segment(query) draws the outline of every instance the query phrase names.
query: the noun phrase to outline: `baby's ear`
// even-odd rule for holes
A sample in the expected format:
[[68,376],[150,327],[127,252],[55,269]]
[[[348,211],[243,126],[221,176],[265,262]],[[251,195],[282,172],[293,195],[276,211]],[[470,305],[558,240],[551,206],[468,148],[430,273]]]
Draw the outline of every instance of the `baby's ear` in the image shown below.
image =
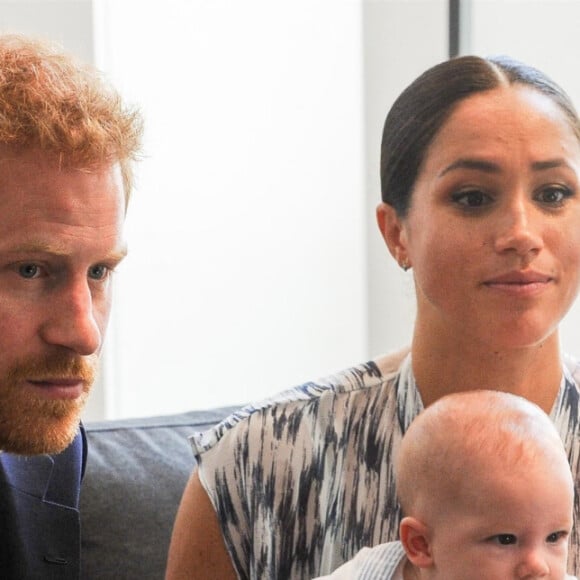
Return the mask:
[[433,565],[433,560],[431,551],[429,531],[426,525],[415,517],[404,517],[400,525],[400,539],[406,553],[408,560],[414,565],[421,568],[426,568]]

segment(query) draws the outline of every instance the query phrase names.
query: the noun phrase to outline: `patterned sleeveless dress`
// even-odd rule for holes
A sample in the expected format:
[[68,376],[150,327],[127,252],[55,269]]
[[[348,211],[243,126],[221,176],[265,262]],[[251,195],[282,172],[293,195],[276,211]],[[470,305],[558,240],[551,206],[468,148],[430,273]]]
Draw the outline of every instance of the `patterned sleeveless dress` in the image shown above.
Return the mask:
[[[226,545],[240,579],[309,579],[329,573],[353,557],[361,548],[397,540],[400,512],[395,493],[393,464],[403,435],[414,418],[424,408],[412,374],[410,354],[406,351],[360,365],[322,380],[301,385],[259,404],[247,406],[207,432],[195,434],[191,441],[197,459],[200,479],[216,510]],[[576,483],[580,480],[579,467],[580,442],[578,416],[580,365],[571,359],[564,359],[562,382],[551,416],[565,444]],[[575,524],[571,540],[569,573],[580,575],[580,535]],[[574,514],[576,523],[580,515],[580,505],[576,494]]]

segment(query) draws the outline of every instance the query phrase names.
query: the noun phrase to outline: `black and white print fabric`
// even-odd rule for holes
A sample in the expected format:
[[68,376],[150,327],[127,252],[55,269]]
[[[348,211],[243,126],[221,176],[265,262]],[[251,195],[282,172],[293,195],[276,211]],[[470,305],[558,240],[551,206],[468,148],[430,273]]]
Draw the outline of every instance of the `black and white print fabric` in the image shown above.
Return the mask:
[[[395,494],[393,464],[402,437],[412,420],[424,408],[412,374],[410,354],[402,352],[360,365],[328,378],[296,387],[260,404],[245,407],[209,431],[192,436],[192,443],[199,466],[199,476],[218,514],[227,547],[240,579],[309,579],[329,573],[351,558],[362,548],[397,540],[400,514]],[[580,366],[566,358],[561,387],[551,415],[565,443],[573,472],[577,482],[580,447],[578,417]],[[571,540],[570,571],[578,576],[580,539],[576,525]],[[575,501],[575,522],[580,514],[578,494]]]

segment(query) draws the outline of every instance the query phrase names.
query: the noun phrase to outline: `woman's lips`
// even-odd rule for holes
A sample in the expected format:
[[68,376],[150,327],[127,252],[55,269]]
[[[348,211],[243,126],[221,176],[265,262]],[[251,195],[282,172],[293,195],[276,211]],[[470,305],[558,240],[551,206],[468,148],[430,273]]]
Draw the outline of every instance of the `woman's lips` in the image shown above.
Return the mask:
[[533,295],[546,289],[554,280],[551,276],[539,272],[531,271],[512,271],[494,277],[484,282],[485,286],[491,289],[497,290],[516,295]]

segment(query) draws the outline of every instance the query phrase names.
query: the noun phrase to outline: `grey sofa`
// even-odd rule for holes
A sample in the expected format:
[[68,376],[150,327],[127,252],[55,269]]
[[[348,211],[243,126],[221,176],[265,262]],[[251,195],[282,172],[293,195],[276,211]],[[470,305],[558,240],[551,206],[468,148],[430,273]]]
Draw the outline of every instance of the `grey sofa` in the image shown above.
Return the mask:
[[183,489],[195,463],[187,437],[195,431],[203,431],[216,424],[239,407],[228,407],[209,411],[198,411],[177,415],[113,421],[86,424],[89,447],[89,455],[80,498],[82,535],[82,578],[88,580],[158,580],[163,578],[172,526]]

